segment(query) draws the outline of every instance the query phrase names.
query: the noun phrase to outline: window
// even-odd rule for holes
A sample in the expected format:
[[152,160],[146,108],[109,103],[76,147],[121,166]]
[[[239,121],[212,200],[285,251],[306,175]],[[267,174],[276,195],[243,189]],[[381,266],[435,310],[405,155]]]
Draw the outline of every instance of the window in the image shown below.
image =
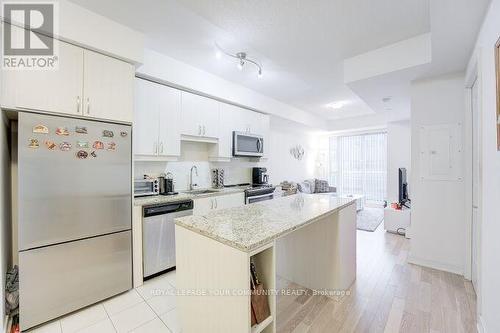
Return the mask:
[[362,194],[368,200],[381,202],[385,200],[386,196],[387,170],[387,140],[386,133],[375,133],[371,134],[330,137],[330,183],[337,188],[339,195]]

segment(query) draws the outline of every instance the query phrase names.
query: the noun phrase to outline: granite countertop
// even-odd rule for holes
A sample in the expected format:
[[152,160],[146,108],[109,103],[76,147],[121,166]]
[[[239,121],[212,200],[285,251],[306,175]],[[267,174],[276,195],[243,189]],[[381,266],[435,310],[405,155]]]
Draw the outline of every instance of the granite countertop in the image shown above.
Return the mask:
[[150,196],[134,198],[134,206],[146,206],[167,203],[172,203],[192,199],[218,196],[245,192],[243,191],[249,187],[247,186],[237,186],[235,187],[231,187],[220,189],[208,189],[211,191],[215,191],[210,193],[196,194],[189,193],[180,191],[179,194],[166,196],[164,195]]
[[190,230],[246,252],[250,252],[273,241],[283,235],[318,220],[343,208],[354,202],[353,198],[341,198],[327,194],[301,194],[279,198],[271,200],[238,207],[214,211],[204,216],[190,216],[176,219],[176,224]]

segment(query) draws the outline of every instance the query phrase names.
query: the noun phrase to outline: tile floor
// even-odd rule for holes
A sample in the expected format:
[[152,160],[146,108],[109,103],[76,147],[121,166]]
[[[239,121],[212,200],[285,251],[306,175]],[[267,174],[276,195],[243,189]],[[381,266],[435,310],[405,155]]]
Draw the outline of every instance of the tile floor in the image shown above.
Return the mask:
[[48,323],[28,332],[33,333],[117,333],[127,332],[142,333],[150,332],[161,333],[177,333],[181,332],[177,317],[175,297],[172,292],[175,288],[175,270],[147,281],[144,285],[102,302]]

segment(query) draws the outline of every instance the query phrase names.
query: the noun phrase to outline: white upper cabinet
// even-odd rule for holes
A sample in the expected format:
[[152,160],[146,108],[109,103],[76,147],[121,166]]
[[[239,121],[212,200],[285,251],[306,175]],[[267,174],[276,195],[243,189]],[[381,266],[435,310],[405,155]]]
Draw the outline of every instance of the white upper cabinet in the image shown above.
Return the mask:
[[182,91],[181,133],[181,134],[185,135],[212,138],[218,138],[219,132],[219,109],[220,103],[212,99]]
[[9,100],[9,107],[37,110],[74,115],[82,115],[83,104],[83,49],[77,47],[67,43],[59,42],[59,66],[58,70],[27,70],[5,71],[1,74],[6,76],[3,84],[5,89],[9,89],[4,94]]
[[143,79],[135,79],[135,86],[134,134],[134,155],[141,157],[171,157],[180,156],[180,132],[179,128],[181,109],[181,91]]
[[138,155],[153,156],[157,155],[158,151],[159,113],[158,101],[154,100],[156,84],[149,81],[140,79],[135,79],[135,105],[134,109],[133,136],[134,155]]
[[[31,110],[118,121],[131,122],[133,117],[133,81],[135,73],[135,67],[128,63],[57,40],[59,55],[58,68],[54,70],[29,70],[1,71],[1,101],[2,106],[10,108]],[[20,36],[24,31],[21,27],[12,27]]]
[[125,62],[91,51],[85,50],[84,53],[84,115],[89,117],[114,120],[132,122],[133,118],[133,80],[135,72],[134,66]]

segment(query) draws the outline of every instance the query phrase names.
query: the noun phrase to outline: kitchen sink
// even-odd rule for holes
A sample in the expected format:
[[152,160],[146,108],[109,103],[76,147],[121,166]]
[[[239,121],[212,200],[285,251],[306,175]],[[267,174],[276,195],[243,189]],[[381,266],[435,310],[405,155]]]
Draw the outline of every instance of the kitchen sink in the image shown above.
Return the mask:
[[200,189],[198,190],[193,190],[185,191],[185,193],[196,195],[203,194],[208,194],[221,192],[218,190],[204,189]]

